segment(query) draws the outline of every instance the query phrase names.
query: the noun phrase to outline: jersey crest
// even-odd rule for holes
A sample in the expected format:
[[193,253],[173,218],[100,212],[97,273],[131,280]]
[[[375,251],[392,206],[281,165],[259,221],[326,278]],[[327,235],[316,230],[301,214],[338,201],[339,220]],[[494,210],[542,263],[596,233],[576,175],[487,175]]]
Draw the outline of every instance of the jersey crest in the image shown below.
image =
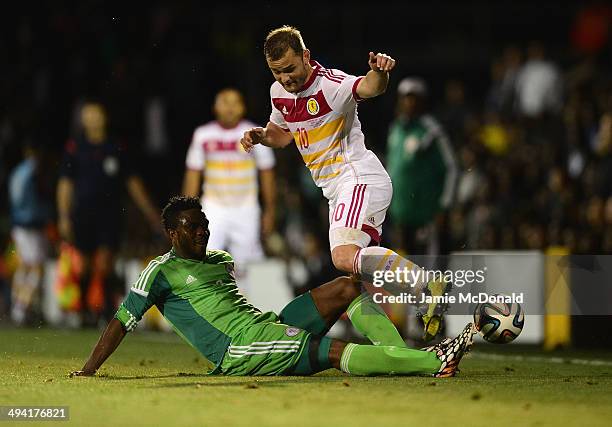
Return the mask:
[[320,108],[318,103],[316,99],[314,98],[310,98],[307,102],[307,109],[308,113],[314,116],[315,115],[319,112]]
[[301,329],[293,327],[287,327],[285,331],[285,334],[289,337],[293,337],[299,334],[301,330]]

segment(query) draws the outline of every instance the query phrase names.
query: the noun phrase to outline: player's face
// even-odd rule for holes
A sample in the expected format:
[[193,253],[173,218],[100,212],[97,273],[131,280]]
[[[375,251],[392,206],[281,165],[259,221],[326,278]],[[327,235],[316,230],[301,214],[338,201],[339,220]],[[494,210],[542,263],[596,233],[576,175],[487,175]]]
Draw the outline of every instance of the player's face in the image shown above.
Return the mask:
[[245,106],[241,95],[236,90],[225,90],[218,94],[215,101],[214,108],[215,115],[218,121],[223,125],[229,127],[235,127],[245,114]]
[[417,96],[412,94],[408,94],[399,97],[398,102],[398,113],[406,118],[411,118],[418,114],[420,107],[421,102]]
[[291,93],[297,93],[307,81],[309,70],[310,53],[308,49],[304,50],[302,55],[296,54],[294,50],[289,48],[282,58],[278,60],[273,60],[266,58],[268,65],[274,76],[275,80],[281,84],[285,90]]
[[81,112],[81,123],[86,132],[95,132],[105,128],[106,124],[106,114],[104,108],[99,104],[94,103],[90,103],[83,106]]
[[204,258],[210,234],[208,227],[209,223],[204,213],[197,209],[193,209],[180,212],[178,218],[178,224],[176,230],[170,230],[170,237],[174,248],[178,255],[184,258],[200,260]]

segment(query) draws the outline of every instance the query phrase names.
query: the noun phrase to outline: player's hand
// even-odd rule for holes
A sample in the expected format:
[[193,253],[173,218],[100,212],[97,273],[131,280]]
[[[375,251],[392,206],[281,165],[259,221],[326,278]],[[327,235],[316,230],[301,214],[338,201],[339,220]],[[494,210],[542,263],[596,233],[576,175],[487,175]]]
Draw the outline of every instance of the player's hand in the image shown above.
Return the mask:
[[387,72],[392,70],[395,66],[396,62],[393,58],[386,54],[382,53],[378,53],[374,54],[374,52],[369,52],[369,57],[368,64],[373,71],[380,72]]
[[70,378],[77,377],[90,377],[95,375],[95,371],[92,372],[80,370],[76,370],[78,371],[74,371],[70,372],[69,376]]
[[241,138],[240,142],[242,146],[246,152],[251,152],[254,146],[255,145],[263,143],[265,137],[265,133],[266,133],[265,129],[260,127],[256,127],[248,130],[244,133],[243,138]]

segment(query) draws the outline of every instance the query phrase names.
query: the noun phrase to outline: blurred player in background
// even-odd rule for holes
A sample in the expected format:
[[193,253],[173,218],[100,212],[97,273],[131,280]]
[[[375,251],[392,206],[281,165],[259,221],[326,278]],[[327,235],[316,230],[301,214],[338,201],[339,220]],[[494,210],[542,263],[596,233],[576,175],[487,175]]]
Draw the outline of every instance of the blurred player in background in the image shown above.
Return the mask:
[[[274,229],[276,196],[274,170],[275,161],[273,152],[269,147],[259,146],[247,154],[239,142],[244,132],[255,125],[251,122],[244,119],[245,105],[242,94],[236,89],[228,88],[220,91],[216,96],[213,109],[216,120],[198,127],[195,131],[187,154],[183,193],[188,196],[200,196],[202,189],[202,203],[204,211],[211,222],[209,248],[230,251],[235,258],[237,265],[238,286],[248,294],[248,286],[245,280],[245,267],[249,262],[261,260],[264,255],[261,244],[261,233],[265,239]],[[260,208],[258,198],[258,171],[263,205],[263,214]]]
[[417,78],[404,78],[398,86],[397,116],[391,126],[388,139],[387,166],[393,181],[394,194],[389,211],[393,222],[398,228],[402,248],[412,253],[434,255],[440,254],[438,237],[442,212],[449,208],[454,196],[457,178],[457,166],[451,145],[443,129],[436,119],[425,112],[427,89],[425,82]]
[[[400,248],[410,254],[430,256],[418,261],[426,268],[445,271],[447,266],[444,259],[435,255],[447,253],[445,248],[440,248],[441,239],[440,234],[444,232],[444,211],[449,208],[454,196],[457,178],[457,167],[451,145],[442,127],[435,118],[426,113],[427,86],[421,78],[404,78],[398,86],[396,117],[391,125],[387,145],[387,167],[393,182],[393,196],[389,211]],[[419,326],[409,321],[407,335],[417,339]],[[402,309],[395,313],[398,318],[414,311],[410,307],[407,311]],[[400,320],[400,324],[407,324]]]
[[29,143],[24,150],[24,159],[11,173],[8,186],[12,227],[12,234],[19,260],[19,265],[13,276],[12,285],[12,299],[11,318],[15,324],[19,325],[29,321],[36,321],[40,316],[40,293],[44,263],[48,254],[49,244],[45,232],[45,228],[52,219],[51,203],[52,191],[51,183],[42,171],[41,148]]
[[[161,233],[156,211],[146,191],[141,179],[135,172],[127,157],[125,147],[109,136],[107,130],[107,114],[103,105],[96,101],[85,101],[80,112],[80,120],[83,133],[67,143],[61,168],[57,191],[58,223],[60,234],[66,241],[73,243],[82,256],[83,268],[80,280],[80,290],[82,322],[87,326],[93,326],[98,323],[101,313],[108,317],[113,311],[109,281],[113,277],[114,255],[119,245],[122,207],[122,188],[125,184],[130,195],[145,216],[154,231]],[[103,307],[89,307],[87,296],[92,276],[94,256],[96,264],[95,269],[107,289]]]
[[[247,151],[259,144],[277,148],[285,147],[294,141],[315,182],[329,201],[329,237],[332,260],[338,270],[359,275],[370,282],[376,270],[399,270],[420,271],[420,267],[401,257],[392,250],[377,246],[380,242],[383,222],[392,197],[391,179],[374,153],[366,149],[361,125],[357,116],[357,102],[385,93],[389,78],[389,73],[395,66],[395,60],[386,54],[370,52],[368,60],[369,70],[365,76],[356,77],[335,69],[327,69],[311,58],[299,31],[292,27],[285,26],[269,32],[264,45],[264,54],[275,79],[270,90],[272,112],[266,128],[254,128],[246,132],[241,142]],[[420,308],[425,325],[424,339],[428,340],[434,337],[440,329],[444,305],[432,304]],[[380,335],[372,341],[390,345],[405,345],[401,337],[388,319],[389,324],[379,329],[370,324],[360,326],[372,330],[362,333]],[[365,293],[355,300],[346,313],[350,316],[358,309],[381,310]],[[423,283],[415,283],[417,293],[426,292],[436,295],[444,295],[447,284],[439,282]],[[407,283],[391,283],[402,286]]]

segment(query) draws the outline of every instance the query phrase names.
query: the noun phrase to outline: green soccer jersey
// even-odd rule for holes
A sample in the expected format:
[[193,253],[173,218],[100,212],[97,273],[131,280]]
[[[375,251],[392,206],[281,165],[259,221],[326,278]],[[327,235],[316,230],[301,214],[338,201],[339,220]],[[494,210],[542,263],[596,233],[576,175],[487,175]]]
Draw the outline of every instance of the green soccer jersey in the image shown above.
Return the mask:
[[231,341],[246,326],[277,319],[274,313],[264,313],[248,303],[240,293],[235,283],[233,258],[225,251],[208,251],[203,262],[179,257],[172,250],[164,255],[152,260],[142,272],[118,310],[115,316],[124,326],[127,331],[132,331],[144,314],[152,305],[156,305],[178,334],[216,366],[216,372]]
[[418,227],[430,222],[440,210],[449,206],[453,195],[457,172],[454,158],[450,144],[440,125],[432,116],[424,115],[410,121],[399,119],[395,120],[391,127],[388,140],[387,168],[393,183],[393,197],[389,211],[394,223]]

